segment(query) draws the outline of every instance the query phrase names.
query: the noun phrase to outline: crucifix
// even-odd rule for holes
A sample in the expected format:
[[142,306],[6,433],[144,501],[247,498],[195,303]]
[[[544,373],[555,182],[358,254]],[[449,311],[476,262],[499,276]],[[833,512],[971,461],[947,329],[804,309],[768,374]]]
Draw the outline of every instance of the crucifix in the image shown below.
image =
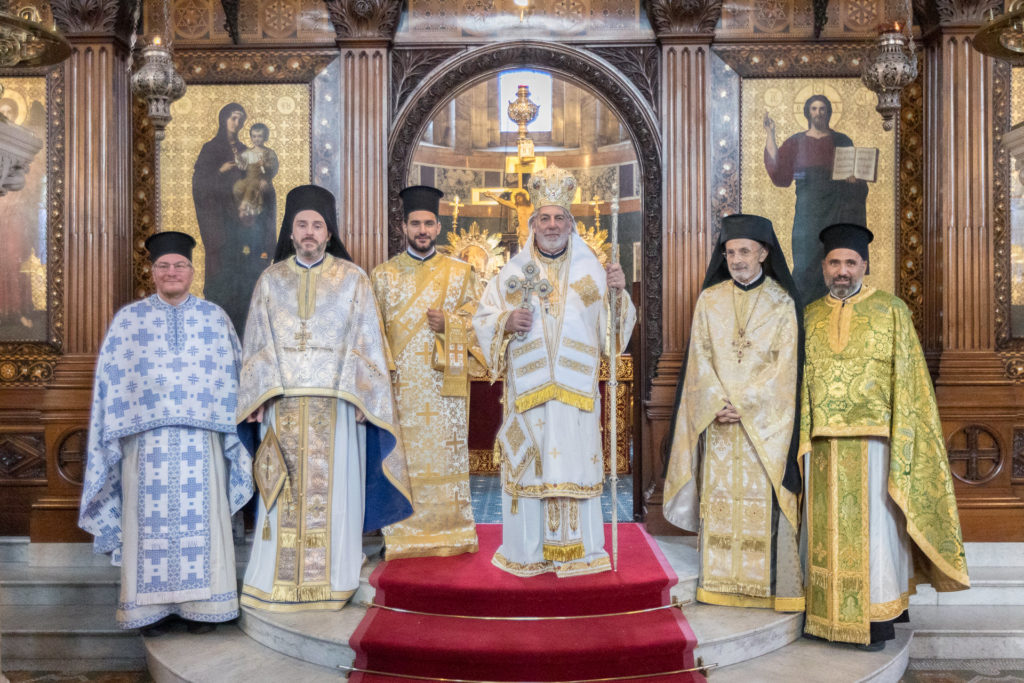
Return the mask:
[[[553,288],[548,280],[540,278],[540,268],[531,260],[523,268],[523,276],[518,278],[512,277],[506,283],[506,288],[509,295],[522,291],[522,297],[519,308],[533,312],[535,308],[532,302],[532,294],[536,293],[540,300],[547,302]],[[526,338],[527,332],[516,332],[515,338],[520,341]]]
[[294,338],[299,344],[298,351],[306,351],[306,343],[312,338],[312,334],[306,328],[306,321],[302,320],[300,331],[295,334]]
[[750,340],[744,337],[744,332],[740,330],[738,339],[733,339],[731,343],[737,355],[737,362],[741,363],[742,361],[744,350],[750,348],[751,344]]

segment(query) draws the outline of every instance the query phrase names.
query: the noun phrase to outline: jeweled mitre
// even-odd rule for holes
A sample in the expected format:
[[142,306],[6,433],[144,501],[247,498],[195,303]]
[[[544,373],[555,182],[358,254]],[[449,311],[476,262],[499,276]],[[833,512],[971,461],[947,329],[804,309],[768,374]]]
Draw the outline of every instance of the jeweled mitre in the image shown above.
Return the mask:
[[571,207],[577,188],[577,181],[568,171],[552,165],[538,171],[531,176],[528,185],[532,205],[536,209],[546,206],[560,206],[571,213]]

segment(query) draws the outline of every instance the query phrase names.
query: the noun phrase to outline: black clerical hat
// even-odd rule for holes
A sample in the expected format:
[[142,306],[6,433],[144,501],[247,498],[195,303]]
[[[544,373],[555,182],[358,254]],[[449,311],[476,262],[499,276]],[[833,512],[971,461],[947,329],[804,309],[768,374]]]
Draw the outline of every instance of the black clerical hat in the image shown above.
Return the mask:
[[326,252],[336,257],[351,261],[351,258],[340,238],[335,198],[330,191],[322,187],[310,184],[296,187],[289,191],[287,195],[284,215],[274,257],[274,263],[284,260],[296,252],[292,240],[292,225],[297,214],[305,210],[313,210],[320,214],[326,224],[329,235]]
[[422,185],[417,185],[404,188],[398,193],[403,203],[403,217],[408,218],[409,214],[415,211],[423,210],[431,212],[437,217],[439,213],[439,203],[444,193],[436,188]]
[[751,239],[770,247],[774,239],[773,225],[769,219],[757,215],[740,213],[723,217],[719,241],[720,247],[724,248],[726,242],[733,239]]
[[162,231],[154,234],[145,240],[145,246],[149,253],[150,262],[154,262],[160,257],[167,254],[180,254],[191,262],[193,249],[196,245],[195,239],[186,233],[174,231]]
[[854,250],[865,260],[869,259],[868,245],[873,239],[873,233],[865,227],[850,223],[839,223],[828,226],[821,231],[819,238],[824,246],[824,252],[826,256],[831,251],[838,248],[844,248]]

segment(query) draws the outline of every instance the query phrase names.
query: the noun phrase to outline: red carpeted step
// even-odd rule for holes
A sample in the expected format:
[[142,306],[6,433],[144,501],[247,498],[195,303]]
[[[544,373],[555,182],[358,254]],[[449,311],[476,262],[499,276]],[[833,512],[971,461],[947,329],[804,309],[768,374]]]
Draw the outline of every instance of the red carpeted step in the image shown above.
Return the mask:
[[[680,611],[674,608],[636,614],[568,620],[512,621],[462,619],[443,616],[412,615],[374,608],[370,610],[350,641],[357,653],[355,667],[396,674],[489,681],[561,681],[655,674],[693,667],[693,636]],[[673,680],[704,680],[685,676]]]
[[[476,553],[456,556],[392,560],[381,564],[370,577],[370,582],[376,589],[376,604],[424,612],[481,616],[555,616],[615,613],[659,606],[669,603],[669,590],[678,581],[654,540],[638,524],[621,524],[619,528],[619,565],[616,571],[583,576],[560,578],[550,573],[528,578],[520,578],[494,567],[490,562],[501,541],[501,524],[477,525],[480,550]],[[610,526],[606,525],[606,549],[611,550]]]

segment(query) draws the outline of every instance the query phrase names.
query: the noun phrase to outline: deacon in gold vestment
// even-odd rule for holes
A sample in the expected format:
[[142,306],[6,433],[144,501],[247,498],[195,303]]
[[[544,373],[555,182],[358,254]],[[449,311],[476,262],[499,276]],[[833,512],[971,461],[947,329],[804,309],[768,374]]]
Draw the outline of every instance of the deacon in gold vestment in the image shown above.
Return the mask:
[[603,468],[598,377],[601,356],[608,354],[609,297],[618,297],[620,311],[617,354],[627,345],[635,320],[635,309],[625,290],[625,276],[617,263],[604,268],[575,230],[575,221],[569,211],[577,185],[573,176],[553,165],[534,174],[528,183],[534,206],[539,207],[530,220],[531,232],[526,244],[488,284],[473,322],[493,378],[504,373],[504,420],[499,432],[502,486],[502,542],[491,563],[522,578],[550,571],[561,577],[610,570],[609,554],[604,550],[604,529],[601,501]]
[[799,452],[804,460],[808,575],[805,631],[825,639],[859,643],[866,649],[881,649],[894,635],[893,621],[905,613],[915,583],[930,583],[938,591],[967,589],[969,584],[955,497],[932,384],[907,306],[895,296],[862,284],[872,234],[862,226],[838,224],[821,232],[825,255],[822,269],[830,294],[805,308],[806,353]]
[[259,421],[262,440],[254,461],[254,475],[261,492],[256,536],[244,582],[241,604],[276,611],[341,608],[359,585],[363,533],[403,519],[412,512],[405,458],[400,445],[389,371],[389,357],[368,276],[351,262],[339,238],[333,196],[324,188],[308,185],[290,191],[274,263],[259,278],[252,298],[244,341],[238,405],[240,422],[251,426]]
[[801,357],[802,317],[795,287],[770,221],[759,216],[738,214],[724,217],[717,250],[712,257],[694,315],[688,354],[678,388],[672,447],[665,488],[664,516],[673,524],[700,533],[700,565],[697,600],[712,604],[803,611],[803,579],[798,546],[800,480],[796,457],[798,416],[797,388]]
[[401,191],[404,214],[403,229],[408,240],[407,250],[374,269],[371,277],[397,373],[395,393],[412,488],[414,515],[384,529],[387,559],[406,557],[445,556],[477,551],[478,545],[470,494],[467,430],[470,368],[479,376],[484,368],[471,324],[480,294],[478,279],[468,264],[441,254],[433,248],[440,229],[437,214],[442,193],[433,187],[413,186]]

